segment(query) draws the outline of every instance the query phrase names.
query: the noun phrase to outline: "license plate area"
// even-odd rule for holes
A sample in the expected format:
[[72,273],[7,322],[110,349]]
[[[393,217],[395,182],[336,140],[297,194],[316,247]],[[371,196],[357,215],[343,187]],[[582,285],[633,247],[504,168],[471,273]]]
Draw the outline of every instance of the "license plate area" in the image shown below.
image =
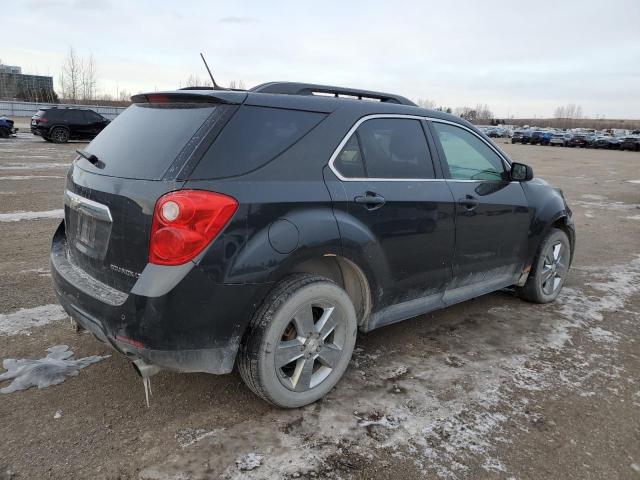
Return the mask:
[[68,191],[65,194],[65,220],[68,242],[80,252],[97,260],[103,260],[107,252],[111,233],[112,221],[111,215],[108,207]]

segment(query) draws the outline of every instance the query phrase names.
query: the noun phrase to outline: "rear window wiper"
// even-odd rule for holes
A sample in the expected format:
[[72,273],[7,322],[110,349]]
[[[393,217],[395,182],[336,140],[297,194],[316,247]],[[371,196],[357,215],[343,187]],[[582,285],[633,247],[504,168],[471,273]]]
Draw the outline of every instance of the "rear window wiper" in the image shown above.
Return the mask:
[[99,158],[95,155],[90,153],[79,149],[75,152],[99,168],[104,168],[104,163],[98,159]]

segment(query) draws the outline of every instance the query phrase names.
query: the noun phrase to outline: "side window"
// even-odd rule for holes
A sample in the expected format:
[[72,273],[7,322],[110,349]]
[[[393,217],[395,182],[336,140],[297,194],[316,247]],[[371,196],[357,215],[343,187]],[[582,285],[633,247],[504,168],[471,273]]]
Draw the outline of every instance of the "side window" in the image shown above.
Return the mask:
[[366,169],[369,178],[434,179],[435,174],[424,132],[420,121],[412,119],[382,118],[365,121],[357,130]]
[[66,111],[65,117],[64,117],[67,122],[73,124],[81,124],[85,123],[83,112],[78,110],[70,110],[72,109]]
[[487,144],[471,133],[459,127],[438,122],[432,122],[443,149],[452,179],[477,180],[490,180],[499,181],[504,179],[505,168],[502,160]]
[[98,122],[102,120],[102,117],[93,111],[88,110],[84,112],[84,114],[85,118],[88,123],[94,123]]
[[334,166],[340,173],[343,177],[352,178],[363,178],[367,176],[358,142],[357,135],[353,134],[335,159]]
[[199,163],[191,176],[192,179],[200,179],[221,178],[240,175],[263,166],[297,142],[322,120],[327,116],[323,113],[253,106],[242,106],[225,127]]

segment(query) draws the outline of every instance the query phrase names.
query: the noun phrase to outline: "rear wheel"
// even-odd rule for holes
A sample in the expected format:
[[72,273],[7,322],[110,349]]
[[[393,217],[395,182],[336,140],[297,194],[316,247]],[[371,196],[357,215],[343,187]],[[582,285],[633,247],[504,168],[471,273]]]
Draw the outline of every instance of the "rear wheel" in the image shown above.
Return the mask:
[[524,286],[518,289],[519,296],[528,301],[538,303],[548,303],[554,301],[560,293],[569,269],[571,254],[571,247],[567,233],[554,227],[541,244],[529,276]]
[[3,127],[4,128],[0,128],[0,138],[9,138],[10,135],[9,130]]
[[299,407],[313,402],[323,397],[337,384],[347,367],[354,349],[357,329],[357,321],[354,307],[346,292],[333,282],[322,277],[305,274],[298,274],[286,279],[277,286],[254,317],[239,351],[239,370],[242,377],[251,390],[264,399],[278,406],[288,408]]
[[69,132],[67,128],[61,127],[55,127],[51,132],[50,136],[51,140],[55,143],[64,143],[68,142],[69,138]]

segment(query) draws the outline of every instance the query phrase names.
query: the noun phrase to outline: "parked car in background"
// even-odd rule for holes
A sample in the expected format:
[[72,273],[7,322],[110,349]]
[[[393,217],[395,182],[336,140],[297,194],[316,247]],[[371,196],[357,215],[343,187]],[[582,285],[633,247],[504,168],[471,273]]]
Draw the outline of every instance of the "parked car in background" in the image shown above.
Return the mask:
[[11,136],[16,134],[18,130],[17,128],[14,128],[14,121],[5,117],[0,117],[0,138],[8,138]]
[[604,148],[609,148],[609,141],[611,137],[606,135],[596,135],[590,142],[590,146],[597,149]]
[[511,138],[511,143],[520,143],[524,144],[529,143],[531,136],[531,132],[528,130],[515,130]]
[[541,143],[543,138],[544,132],[539,130],[534,130],[533,132],[532,130],[530,137],[529,142],[531,145],[535,145]]
[[614,136],[608,138],[608,144],[607,148],[612,149],[619,149],[622,141],[621,137]]
[[631,135],[623,138],[620,143],[619,148],[622,150],[627,150],[640,151],[640,136]]
[[84,140],[91,139],[98,135],[110,122],[109,120],[90,109],[82,109],[67,107],[53,107],[49,108],[42,108],[31,118],[31,131],[33,135],[41,136],[44,140],[55,143],[65,143],[70,140]]
[[134,95],[133,104],[79,154],[66,176],[64,218],[53,237],[50,257],[55,296],[76,322],[132,361],[148,384],[148,377],[161,370],[226,374],[236,367],[249,389],[279,407],[300,407],[322,398],[336,385],[349,365],[358,332],[366,332],[513,285],[520,298],[537,303],[550,303],[558,297],[572,261],[575,233],[571,212],[561,191],[533,175],[532,167],[511,161],[501,149],[466,120],[441,112],[423,109],[399,95],[319,85],[271,82],[246,91],[192,90]]
[[566,146],[569,138],[567,133],[560,132],[556,132],[551,135],[549,139],[549,145],[554,146]]
[[569,140],[568,145],[570,147],[578,147],[585,148],[589,146],[589,143],[587,134],[582,133],[578,133],[573,135],[571,139]]

